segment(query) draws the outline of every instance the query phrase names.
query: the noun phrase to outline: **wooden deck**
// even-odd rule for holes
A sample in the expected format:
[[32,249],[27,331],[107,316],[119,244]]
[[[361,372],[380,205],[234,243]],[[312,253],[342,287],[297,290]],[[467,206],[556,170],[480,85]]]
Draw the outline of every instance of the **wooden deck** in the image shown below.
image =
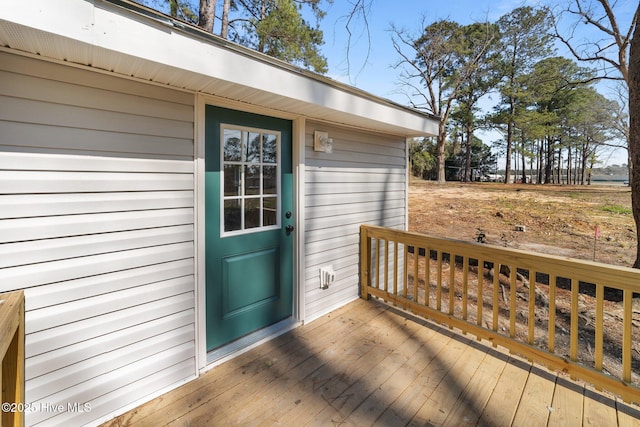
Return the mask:
[[484,343],[409,315],[376,301],[358,300],[324,317],[281,336],[213,369],[197,379],[109,422],[104,426],[228,426],[233,425],[340,426],[396,426],[409,425],[432,426],[640,426],[640,407],[623,403],[614,397],[550,372]]

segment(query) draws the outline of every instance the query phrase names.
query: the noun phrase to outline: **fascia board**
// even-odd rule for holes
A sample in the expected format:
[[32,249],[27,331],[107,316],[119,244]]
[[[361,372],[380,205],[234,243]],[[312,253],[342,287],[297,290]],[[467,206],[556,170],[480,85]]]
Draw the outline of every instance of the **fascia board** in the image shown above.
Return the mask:
[[[390,129],[403,130],[403,136],[437,135],[437,122],[426,115],[395,106],[382,99],[378,100],[356,94],[325,82],[289,68],[278,66],[250,55],[245,55],[198,37],[193,36],[175,27],[172,21],[151,18],[101,0],[31,0],[27,2],[14,2],[10,0],[0,0],[0,18],[78,42],[85,45],[130,57],[143,59],[156,69],[158,65],[184,71],[184,81],[172,81],[171,84],[187,89],[195,89],[187,86],[194,74],[217,79],[307,104],[322,117],[332,115],[322,109],[340,113],[345,125],[351,120],[358,126],[362,126],[363,121],[372,121],[387,125]],[[292,114],[298,108],[292,108]]]

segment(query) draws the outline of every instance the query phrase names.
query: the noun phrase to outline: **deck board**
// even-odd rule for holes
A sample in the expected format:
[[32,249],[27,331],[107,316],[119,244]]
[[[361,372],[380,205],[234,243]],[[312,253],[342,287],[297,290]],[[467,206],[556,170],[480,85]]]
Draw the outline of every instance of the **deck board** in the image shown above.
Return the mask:
[[515,357],[510,357],[506,363],[501,375],[478,421],[478,425],[504,427],[512,425],[521,397],[531,369],[531,365]]
[[553,398],[548,424],[549,427],[573,427],[571,426],[581,427],[583,419],[584,399],[584,385],[563,379],[558,379]]
[[371,383],[378,384],[385,381],[392,369],[406,357],[403,353],[408,349],[407,342],[413,334],[419,329],[420,325],[414,322],[405,322],[398,324],[389,320],[386,312],[371,322],[372,331],[369,344],[372,348],[370,352],[357,360],[352,370],[346,366],[338,366],[338,370],[331,367],[316,378],[315,382],[319,385],[313,393],[321,399],[313,399],[316,404],[313,410],[299,415],[291,419],[298,425],[327,425],[333,422],[340,422],[350,414],[371,392],[367,385]]
[[412,337],[411,344],[405,347],[416,349],[408,359],[397,369],[372,393],[348,416],[346,421],[361,424],[366,424],[362,421],[367,420],[369,425],[380,420],[378,420],[388,408],[386,402],[393,402],[392,406],[397,406],[400,396],[411,387],[414,381],[424,370],[426,345],[433,342],[432,338],[436,333],[435,329],[420,327]]
[[553,396],[556,383],[556,375],[536,367],[533,367],[529,374],[527,381],[521,395],[521,399],[515,415],[513,425],[532,425],[530,420],[537,420],[536,425],[546,426],[549,418],[549,412],[553,410],[552,407]]
[[[333,401],[331,406],[327,407],[313,419],[309,425],[314,426],[329,425],[333,422],[343,422],[348,416],[354,424],[370,424],[380,415],[370,410],[370,406],[376,407],[379,403],[378,398],[382,391],[382,385],[386,383],[393,378],[394,374],[414,356],[421,346],[412,340],[413,334],[419,330],[420,326],[410,321],[417,329],[404,330],[404,334],[397,335],[400,339],[385,346],[389,352],[379,363],[372,361],[365,361],[361,370],[362,375]],[[379,388],[373,388],[370,384],[380,384]],[[389,331],[391,335],[394,331]]]
[[583,424],[586,427],[609,426],[615,426],[617,423],[617,417],[615,404],[615,400],[601,393],[598,393],[585,387],[584,401]]
[[292,379],[285,390],[274,398],[266,411],[275,419],[286,419],[292,423],[301,423],[323,410],[329,400],[333,398],[332,394],[338,394],[360,375],[357,369],[348,370],[352,365],[363,366],[359,361],[366,360],[371,363],[382,357],[389,351],[385,348],[376,344],[379,324],[376,320],[380,315],[370,319],[362,329],[354,332],[360,337],[368,337],[364,339],[358,339],[354,341],[347,339],[339,339],[348,337],[336,335],[337,345],[320,352],[315,358],[316,364],[287,376]]
[[[422,359],[418,369],[420,371],[413,381],[409,383],[403,392],[398,397],[393,404],[385,408],[383,412],[373,425],[382,426],[407,425],[424,404],[425,399],[438,385],[449,369],[437,363],[439,355],[441,354],[447,345],[452,344],[451,332],[445,329],[439,328],[435,329],[429,328],[434,332],[427,344],[423,348],[424,351],[420,355]],[[465,350],[461,346],[459,350]]]
[[328,425],[363,426],[441,425],[445,426],[592,425],[623,426],[640,425],[640,412],[637,406],[624,404],[615,398],[540,367],[492,346],[410,315],[380,302],[358,300],[330,314],[261,345],[212,369],[195,380],[104,424],[105,427],[140,426],[214,426],[223,425],[324,426]]
[[[252,360],[247,364],[236,363],[234,359],[220,366],[224,371],[224,375],[232,381],[236,379],[234,385],[214,399],[210,398],[202,405],[189,413],[189,418],[193,425],[207,425],[212,413],[216,415],[214,424],[223,425],[241,424],[240,419],[244,419],[261,408],[253,405],[261,396],[269,396],[262,391],[269,383],[277,388],[271,394],[277,396],[285,391],[281,382],[275,380],[281,378],[284,373],[296,369],[295,374],[300,375],[320,367],[323,361],[318,355],[325,353],[339,352],[341,347],[345,345],[351,335],[361,333],[361,329],[370,329],[369,321],[387,308],[381,306],[380,309],[369,312],[357,313],[340,312],[335,314],[331,327],[314,328],[313,340],[299,334],[297,330],[282,336],[286,343],[270,352]],[[167,425],[183,425],[180,418]],[[338,340],[341,336],[345,340]]]
[[456,361],[447,374],[432,393],[416,415],[408,425],[413,426],[436,425],[443,425],[446,419],[449,415],[455,409],[457,404],[467,404],[463,401],[464,397],[464,391],[475,372],[483,362],[487,353],[475,351],[471,345],[465,345],[465,352],[445,352],[442,357]]
[[620,399],[616,399],[616,405],[618,424],[619,427],[636,427],[640,426],[640,408],[637,406],[624,404]]
[[[456,403],[453,410],[445,420],[445,425],[454,426],[475,426],[478,422],[505,367],[508,359],[508,355],[494,351],[492,356],[488,352],[483,361],[487,361],[479,366]],[[489,360],[493,357],[497,360]]]

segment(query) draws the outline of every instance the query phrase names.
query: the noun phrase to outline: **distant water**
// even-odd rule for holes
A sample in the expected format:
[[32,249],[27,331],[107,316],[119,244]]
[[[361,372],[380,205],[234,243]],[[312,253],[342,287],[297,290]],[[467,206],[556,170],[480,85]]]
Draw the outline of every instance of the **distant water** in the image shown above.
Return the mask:
[[592,185],[596,185],[617,186],[626,186],[629,184],[628,180],[613,180],[597,179],[593,179],[592,177]]

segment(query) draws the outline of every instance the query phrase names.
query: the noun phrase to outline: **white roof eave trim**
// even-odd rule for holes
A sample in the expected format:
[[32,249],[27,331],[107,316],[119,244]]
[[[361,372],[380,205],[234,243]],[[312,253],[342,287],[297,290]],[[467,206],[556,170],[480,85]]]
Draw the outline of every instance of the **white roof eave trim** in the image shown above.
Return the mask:
[[[54,59],[73,62],[180,88],[234,99],[309,117],[313,119],[332,121],[345,125],[387,132],[406,136],[432,136],[437,134],[437,122],[433,117],[278,61],[239,46],[230,48],[229,43],[191,28],[187,31],[178,27],[170,18],[160,14],[148,16],[105,1],[63,0],[55,2],[48,0],[36,0],[7,4],[9,0],[0,0],[0,35],[2,44]],[[11,33],[7,28],[28,33],[17,37],[21,46],[12,46]]]

